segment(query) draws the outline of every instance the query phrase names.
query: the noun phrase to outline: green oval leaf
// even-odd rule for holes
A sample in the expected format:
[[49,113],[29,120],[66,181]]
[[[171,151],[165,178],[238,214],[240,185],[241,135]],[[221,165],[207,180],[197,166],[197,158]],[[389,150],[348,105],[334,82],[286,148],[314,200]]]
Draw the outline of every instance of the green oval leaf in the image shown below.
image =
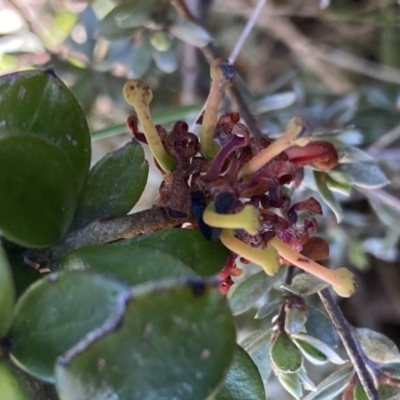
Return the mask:
[[301,331],[304,327],[308,317],[306,307],[292,307],[286,313],[284,330],[289,334],[297,333]]
[[327,363],[328,362],[328,358],[322,353],[317,349],[309,344],[301,340],[294,340],[294,341],[298,346],[304,357],[313,364],[316,365],[322,365]]
[[302,365],[303,359],[300,351],[286,333],[280,332],[276,337],[272,345],[271,350],[271,357],[272,361],[277,369],[282,372],[287,373],[294,373],[298,371]]
[[53,70],[41,71],[32,70],[13,73],[0,77],[0,137],[4,135],[17,135],[21,134],[38,136],[47,139],[63,151],[71,163],[70,169],[77,183],[78,193],[83,187],[89,171],[91,154],[90,137],[89,131],[85,116],[81,108],[71,92],[55,74]]
[[112,274],[125,281],[131,284],[136,284],[169,278],[189,276],[195,276],[194,272],[179,260],[168,254],[154,249],[142,248],[136,245],[130,246],[108,246],[96,246],[84,248],[71,253],[61,261],[59,266],[66,270],[92,270],[92,271]]
[[265,400],[265,392],[263,383],[257,367],[245,350],[237,345],[234,355],[233,361],[226,377],[222,385],[220,390],[214,400]]
[[11,355],[12,360],[22,369],[38,378],[50,382],[54,382],[54,365],[56,358],[74,345],[92,330],[102,324],[114,312],[120,300],[120,294],[128,287],[120,282],[101,275],[85,273],[60,272],[49,275],[31,286],[19,300],[16,305],[14,318],[9,335],[12,344]]
[[146,73],[149,68],[151,63],[152,57],[153,48],[150,42],[148,34],[137,42],[133,48],[132,55],[131,63],[129,73],[130,71],[130,77],[135,78],[140,78]]
[[12,368],[10,364],[5,361],[0,361],[0,388],[1,398],[9,400],[30,400],[30,397],[26,389],[23,385],[21,381],[15,373]]
[[186,281],[171,281],[140,285],[133,289],[132,294],[126,299],[125,308],[117,319],[96,330],[91,337],[79,343],[58,360],[56,368],[57,388],[62,399],[86,399],[97,400],[117,396],[121,400],[139,399],[143,400],[158,399],[181,399],[202,400],[213,393],[223,379],[231,363],[235,347],[235,331],[232,318],[224,297],[214,288],[208,287],[202,280],[193,280]]
[[78,194],[71,164],[61,149],[45,139],[27,135],[1,136],[0,144],[0,229],[8,239],[25,247],[46,247],[56,243],[66,232],[72,220],[76,207]]
[[117,150],[109,153],[100,160],[91,170],[88,179],[81,196],[75,218],[76,224],[83,225],[95,219],[103,217],[121,217],[127,214],[133,207],[139,199],[146,185],[148,174],[148,164],[144,157],[144,152],[142,146],[136,142],[129,142],[124,146]]
[[210,43],[213,40],[210,34],[204,28],[197,24],[188,20],[180,19],[174,23],[170,26],[169,31],[171,34],[179,39],[196,47],[203,47]]
[[330,346],[335,347],[339,344],[339,337],[337,331],[330,318],[324,313],[315,307],[307,304],[307,307],[309,314],[305,327],[309,335],[318,339]]
[[154,50],[152,55],[155,63],[160,70],[166,73],[171,73],[175,71],[178,67],[177,50],[175,46],[171,46],[168,50],[162,51]]
[[215,275],[221,271],[229,255],[229,250],[219,242],[208,242],[198,230],[180,229],[172,229],[170,230],[159,231],[149,235],[141,235],[129,240],[122,241],[111,245],[117,247],[135,245],[145,248],[158,250],[168,254],[178,259],[188,266],[195,272],[201,276],[205,277]]
[[273,312],[278,311],[278,308],[282,302],[282,298],[276,298],[266,302],[257,312],[254,318],[257,319],[263,319],[271,315]]
[[295,276],[292,281],[291,285],[282,285],[285,289],[297,295],[301,296],[305,296],[313,294],[329,286],[329,284],[316,277],[313,275],[306,273],[302,273]]
[[385,186],[390,183],[390,182],[385,175],[379,168],[375,163],[367,162],[361,162],[355,163],[343,164],[337,167],[338,171],[342,171],[346,173],[349,179],[349,183],[363,188],[370,189],[376,189]]
[[14,305],[15,292],[13,280],[10,266],[5,252],[1,244],[0,245],[0,339],[6,334],[11,323],[12,316]]

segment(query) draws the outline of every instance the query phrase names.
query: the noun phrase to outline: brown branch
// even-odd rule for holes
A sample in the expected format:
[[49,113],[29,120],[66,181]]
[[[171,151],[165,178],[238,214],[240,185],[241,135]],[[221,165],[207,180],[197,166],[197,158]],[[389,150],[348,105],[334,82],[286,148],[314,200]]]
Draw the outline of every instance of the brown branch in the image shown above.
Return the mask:
[[[227,93],[228,97],[233,104],[236,109],[240,112],[241,116],[254,136],[257,137],[261,136],[262,134],[259,124],[253,115],[248,108],[246,104],[240,94],[235,85],[233,85],[227,88]],[[174,6],[178,13],[180,17],[189,20],[198,24],[199,23],[190,11],[183,0],[170,0],[172,5]],[[217,54],[212,45],[213,44],[209,44],[204,47],[200,48],[201,51],[207,60],[210,65],[213,60],[219,58]]]
[[151,208],[124,217],[102,221],[98,220],[94,221],[81,229],[71,232],[64,238],[62,242],[49,250],[50,254],[48,256],[52,261],[61,258],[70,252],[83,247],[106,244],[112,242],[123,239],[133,238],[141,234],[149,233],[160,230],[171,229],[181,225],[185,222],[194,222],[192,221],[184,221],[170,218],[164,210],[160,208]]

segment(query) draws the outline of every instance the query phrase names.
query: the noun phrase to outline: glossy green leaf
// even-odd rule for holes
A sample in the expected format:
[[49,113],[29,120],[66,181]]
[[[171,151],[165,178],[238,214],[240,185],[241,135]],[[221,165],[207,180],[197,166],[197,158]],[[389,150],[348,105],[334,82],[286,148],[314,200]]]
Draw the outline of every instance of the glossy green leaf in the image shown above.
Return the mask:
[[0,136],[0,229],[6,238],[23,246],[30,247],[45,247],[56,243],[66,232],[72,220],[76,207],[78,195],[72,165],[61,149],[45,139],[28,135]]
[[213,393],[224,378],[232,360],[235,348],[235,331],[232,317],[224,298],[217,289],[208,287],[202,280],[170,281],[139,285],[133,289],[118,317],[96,330],[94,334],[79,343],[58,360],[56,368],[57,388],[62,400],[71,399],[89,399],[93,400],[116,397],[120,400],[178,399],[202,400]]
[[304,327],[308,317],[306,308],[294,307],[286,311],[285,324],[285,331],[289,334],[297,333],[301,331]]
[[14,305],[15,293],[14,286],[11,269],[8,260],[6,253],[0,243],[0,338],[4,337],[7,332],[11,322]]
[[353,393],[353,400],[369,400],[361,384],[359,382],[355,387]]
[[336,329],[329,317],[324,313],[315,307],[310,305],[307,305],[309,316],[305,325],[307,332],[309,335],[318,339],[330,346],[335,347],[339,344],[339,337]]
[[282,299],[281,298],[277,298],[270,301],[267,301],[257,312],[255,316],[256,319],[263,319],[270,316],[273,313],[278,311],[278,308],[282,301]]
[[70,91],[56,75],[53,70],[39,71],[32,70],[14,73],[0,77],[0,137],[4,135],[17,135],[21,134],[32,135],[47,139],[64,152],[71,163],[70,172],[64,172],[68,175],[70,174],[76,179],[78,192],[82,189],[86,180],[89,170],[91,155],[90,136],[85,116],[80,106]]
[[299,399],[301,398],[303,394],[303,390],[300,377],[297,373],[279,373],[277,376],[279,381],[282,385],[294,398]]
[[148,173],[148,164],[144,157],[144,152],[142,146],[136,142],[130,142],[116,151],[107,154],[94,166],[90,172],[88,180],[81,196],[75,218],[76,224],[83,225],[97,218],[111,217],[115,218],[124,216],[130,211],[139,199],[146,185]]
[[228,294],[229,304],[233,315],[238,315],[248,310],[254,306],[256,302],[272,288],[271,278],[263,271],[259,271],[246,279],[238,285],[233,291]]
[[140,78],[146,73],[150,66],[152,58],[152,54],[153,50],[151,43],[150,43],[148,35],[146,35],[136,42],[133,48],[132,57],[129,70],[130,77],[135,78]]
[[96,246],[84,248],[71,253],[60,262],[59,267],[68,270],[91,270],[95,272],[109,273],[131,284],[136,284],[169,278],[189,276],[195,276],[193,271],[179,260],[169,254],[160,251],[155,249],[143,248],[136,245],[128,246]]
[[318,171],[314,171],[315,182],[318,192],[323,200],[336,216],[337,222],[340,222],[343,216],[343,211],[341,206],[339,202],[332,192],[327,186],[325,179],[326,174]]
[[54,382],[54,365],[56,358],[62,354],[74,345],[92,330],[102,324],[114,312],[120,301],[120,295],[128,287],[119,281],[100,275],[81,272],[61,272],[51,274],[32,285],[18,301],[15,308],[15,315],[9,335],[12,344],[11,358],[22,369],[39,378],[50,382]]
[[348,381],[354,370],[352,366],[346,366],[335,372],[329,376],[318,385],[316,391],[309,394],[302,399],[304,400],[334,400],[344,389],[348,383]]
[[334,349],[325,343],[320,340],[313,337],[307,334],[301,333],[297,333],[292,335],[293,340],[299,340],[306,343],[310,345],[327,357],[330,362],[337,364],[342,364],[348,361],[342,359]]
[[235,351],[233,360],[227,375],[218,393],[215,398],[215,400],[265,400],[265,392],[263,382],[256,366],[247,352],[237,345]]
[[300,351],[290,338],[286,333],[280,332],[276,337],[272,345],[270,354],[273,363],[278,370],[285,373],[294,373],[298,371],[302,365],[303,359]]
[[221,271],[229,255],[229,251],[219,242],[208,242],[198,230],[180,229],[170,229],[172,230],[159,231],[149,235],[141,235],[129,240],[111,245],[117,247],[135,245],[145,248],[158,250],[168,254],[180,260],[198,274],[205,277],[217,274]]
[[388,363],[400,362],[400,353],[395,343],[386,336],[380,333],[367,328],[357,328],[355,332],[360,344],[364,351],[367,357],[376,362],[385,364]]
[[306,273],[301,273],[294,277],[291,285],[282,285],[285,289],[297,295],[301,296],[305,296],[313,294],[329,286],[330,285],[321,280],[313,275]]
[[212,41],[212,37],[204,28],[197,24],[188,20],[180,19],[173,23],[169,28],[169,32],[174,36],[183,41],[196,47],[204,47]]
[[26,389],[21,381],[13,370],[11,366],[8,362],[0,360],[0,395],[2,399],[7,400],[30,400],[31,398],[28,393]]
[[301,340],[294,340],[294,341],[298,346],[304,357],[310,362],[315,365],[322,365],[328,362],[329,361],[327,357],[321,352],[317,349],[309,344]]

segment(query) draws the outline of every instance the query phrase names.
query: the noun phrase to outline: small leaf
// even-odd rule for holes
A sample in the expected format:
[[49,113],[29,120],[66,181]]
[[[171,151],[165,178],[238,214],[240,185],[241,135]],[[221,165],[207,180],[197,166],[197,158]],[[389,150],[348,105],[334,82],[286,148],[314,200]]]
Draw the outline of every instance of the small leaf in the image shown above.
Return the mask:
[[382,171],[374,163],[368,162],[361,162],[359,163],[343,164],[338,166],[338,170],[344,172],[348,175],[349,179],[349,183],[363,188],[370,189],[376,189],[384,186],[390,183],[390,182]]
[[338,149],[339,164],[357,163],[362,162],[375,162],[376,160],[375,158],[370,155],[366,152],[358,148],[354,147],[343,147]]
[[[220,272],[229,256],[229,251],[219,242],[208,242],[198,230],[180,229],[172,229],[170,230],[159,231],[149,235],[141,235],[129,240],[127,240],[111,245],[117,247],[124,246],[137,245],[140,247],[150,249],[156,249],[172,256],[178,259],[188,266],[196,273],[203,277],[212,276]],[[208,255],[206,261],[204,255]]]
[[256,319],[263,319],[269,316],[275,311],[277,311],[278,308],[282,301],[282,299],[280,298],[276,298],[276,299],[269,301],[266,302],[257,312],[255,316]]
[[303,359],[301,353],[297,347],[289,337],[286,333],[280,332],[276,337],[272,345],[271,350],[271,358],[274,365],[278,370],[287,373],[294,373],[298,371],[302,365]]
[[10,364],[6,361],[0,360],[0,382],[1,398],[5,400],[30,400],[31,398],[28,393],[22,382],[13,370]]
[[305,368],[304,365],[303,365],[297,373],[300,378],[300,379],[305,390],[314,391],[316,391],[316,387],[314,383],[309,377]]
[[71,223],[76,206],[78,196],[75,177],[71,163],[62,150],[43,138],[23,134],[2,137],[0,133],[0,228],[5,237],[14,242],[26,247],[45,247],[55,244],[66,232]]
[[247,352],[237,345],[234,355],[233,361],[226,377],[218,393],[215,398],[215,400],[265,400],[265,392],[263,383],[259,372],[256,366]]
[[248,278],[239,284],[234,291],[228,294],[229,304],[233,315],[237,315],[242,313],[248,310],[253,307],[260,297],[268,293],[269,290],[272,289],[272,281],[271,277],[267,276],[264,271],[259,271]]
[[367,357],[376,362],[385,364],[389,363],[400,362],[400,353],[395,343],[386,336],[380,333],[374,331],[367,328],[357,328],[355,331],[357,337]]
[[346,182],[341,182],[334,179],[333,178],[330,173],[326,182],[327,186],[327,188],[333,192],[336,192],[341,194],[345,196],[349,196],[351,192],[352,186],[352,185]]
[[0,243],[0,339],[6,334],[11,323],[14,305],[15,293],[13,279],[11,269],[7,257],[6,253],[3,248]]
[[129,72],[129,78],[140,78],[146,73],[150,66],[152,58],[152,51],[153,49],[150,43],[148,35],[146,35],[137,42],[136,42],[132,52],[132,58],[130,67]]
[[393,363],[384,364],[379,368],[381,372],[391,377],[396,379],[400,379],[400,362],[395,362]]
[[294,277],[291,285],[282,285],[285,289],[290,291],[295,294],[302,296],[307,296],[316,293],[321,290],[329,286],[330,285],[321,280],[313,275],[306,273],[301,273]]
[[102,324],[115,310],[120,301],[120,293],[126,290],[127,286],[110,278],[99,275],[84,273],[61,272],[49,275],[32,285],[18,301],[16,305],[14,318],[9,335],[12,345],[11,358],[19,367],[38,378],[50,382],[54,382],[54,364],[57,357],[66,351],[92,330]]
[[314,171],[315,182],[318,192],[323,200],[332,211],[335,215],[338,223],[340,222],[343,216],[343,211],[338,200],[327,186],[326,182],[324,181],[325,173]]
[[106,245],[104,246],[95,246],[83,248],[69,254],[64,259],[60,261],[59,267],[65,270],[90,270],[94,272],[98,272],[111,274],[131,284],[137,284],[169,278],[189,276],[195,276],[194,272],[179,260],[168,254],[155,249],[143,248],[136,245],[128,246],[118,246]]
[[136,286],[126,299],[124,307],[116,318],[96,330],[94,334],[79,343],[58,360],[56,367],[57,389],[61,398],[98,400],[117,396],[121,399],[158,399],[189,398],[193,400],[202,400],[213,393],[224,378],[233,358],[235,347],[235,329],[229,309],[224,298],[217,289],[208,287],[203,281],[193,279],[188,281],[167,281]]
[[369,400],[361,384],[359,382],[355,387],[353,393],[353,400]]
[[282,385],[291,395],[297,399],[300,399],[303,395],[303,390],[300,377],[299,377],[298,373],[279,373],[277,376],[279,381]]
[[183,41],[196,47],[204,47],[212,41],[212,37],[204,28],[197,24],[188,20],[180,19],[174,23],[170,26],[169,31],[172,35]]
[[91,170],[83,192],[81,196],[76,214],[75,219],[80,225],[84,225],[95,219],[103,217],[111,217],[115,218],[124,216],[130,211],[139,199],[146,185],[148,173],[148,164],[144,157],[144,152],[140,144],[135,142],[130,142],[114,152],[109,153],[98,162]]
[[354,370],[352,366],[346,366],[330,375],[317,386],[317,390],[314,392],[309,394],[302,399],[304,400],[334,400],[344,389],[347,385],[348,381]]
[[285,108],[295,103],[296,99],[296,94],[293,92],[281,92],[283,93],[272,94],[260,99],[250,105],[250,111],[256,115],[267,112]]
[[[76,181],[78,194],[83,187],[89,171],[91,153],[89,129],[83,111],[71,92],[57,76],[53,70],[39,71],[30,70],[14,73],[0,77],[0,138],[4,135],[30,135],[48,140],[62,151],[72,164],[60,175],[72,175]],[[51,171],[50,167],[46,170]]]
[[158,30],[158,31],[153,32],[150,37],[150,41],[153,47],[159,52],[164,52],[168,51],[171,47],[172,42],[170,37],[166,32],[162,30]]
[[342,364],[348,361],[342,359],[337,353],[337,352],[325,343],[320,340],[313,337],[309,335],[302,333],[292,334],[292,338],[296,341],[300,340],[310,345],[316,349],[321,353],[327,357],[330,362],[337,364]]
[[308,317],[306,310],[298,307],[293,307],[286,312],[285,323],[285,331],[289,334],[297,333],[301,331],[304,327]]
[[336,329],[329,317],[314,306],[307,305],[309,315],[308,319],[306,323],[306,327],[307,333],[311,336],[316,338],[322,341],[328,345],[332,347],[336,347],[339,343],[339,337]]
[[294,340],[294,341],[298,346],[304,357],[310,362],[315,365],[321,365],[325,364],[329,361],[327,357],[317,349],[309,344],[303,341],[299,340]]
[[168,50],[164,51],[160,51],[154,50],[152,56],[153,54],[153,59],[157,66],[160,70],[166,73],[171,73],[178,69],[177,49],[172,45]]

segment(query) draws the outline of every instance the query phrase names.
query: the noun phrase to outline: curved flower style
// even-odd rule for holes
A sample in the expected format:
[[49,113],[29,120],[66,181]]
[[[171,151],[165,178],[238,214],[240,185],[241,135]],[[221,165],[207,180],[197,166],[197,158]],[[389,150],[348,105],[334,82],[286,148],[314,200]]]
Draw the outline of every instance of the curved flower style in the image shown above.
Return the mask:
[[296,266],[329,283],[339,296],[348,297],[355,291],[356,283],[353,273],[343,268],[331,270],[315,262],[328,256],[328,246],[322,239],[312,235],[318,230],[315,218],[307,219],[298,225],[298,212],[306,212],[311,215],[322,215],[322,208],[313,197],[292,205],[290,196],[282,190],[283,186],[292,183],[295,189],[300,184],[304,166],[313,166],[321,170],[330,170],[338,164],[338,156],[333,144],[315,139],[308,124],[300,117],[293,118],[289,123],[285,132],[274,142],[264,137],[252,138],[246,126],[240,123],[240,115],[235,112],[218,117],[218,109],[225,87],[231,83],[234,77],[233,67],[226,61],[218,60],[211,65],[212,82],[206,108],[198,122],[202,127],[199,140],[197,136],[190,132],[186,123],[178,120],[170,132],[152,122],[148,106],[152,96],[150,89],[143,81],[135,80],[128,81],[124,89],[125,99],[135,107],[144,135],[138,131],[137,120],[133,115],[128,118],[127,125],[137,139],[149,145],[164,177],[155,206],[164,208],[172,218],[196,218],[200,229],[208,240],[220,240],[232,253],[219,277],[221,291],[226,292],[233,283],[231,276],[237,276],[241,271],[236,266],[236,259],[240,258],[260,265],[268,275],[274,275],[283,263]]

